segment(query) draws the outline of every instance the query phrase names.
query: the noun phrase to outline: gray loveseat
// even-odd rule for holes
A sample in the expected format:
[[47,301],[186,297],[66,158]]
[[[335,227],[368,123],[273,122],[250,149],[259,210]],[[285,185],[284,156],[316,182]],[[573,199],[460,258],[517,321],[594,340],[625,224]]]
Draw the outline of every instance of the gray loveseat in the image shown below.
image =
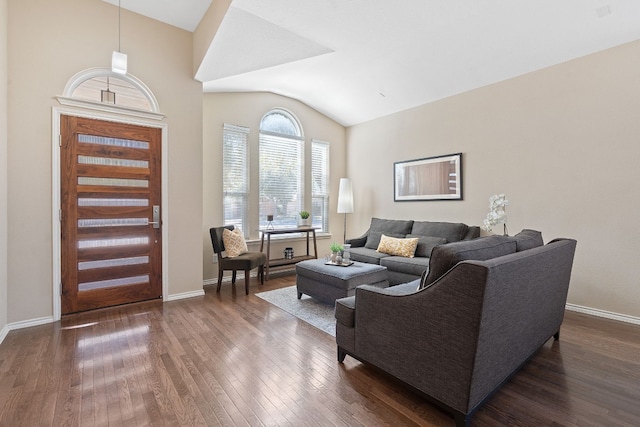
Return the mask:
[[348,355],[382,369],[417,390],[430,400],[454,415],[457,427],[468,425],[471,415],[552,336],[557,340],[563,318],[576,243],[573,239],[555,239],[544,246],[533,231],[528,230],[515,237],[493,236],[438,246],[433,251],[425,287],[418,290],[421,280],[383,289],[365,285],[356,288],[356,295],[336,301],[336,338],[340,363]]
[[[388,279],[391,286],[417,279],[429,265],[429,258],[433,247],[446,243],[477,238],[480,234],[480,227],[457,223],[407,220],[395,220],[372,218],[369,229],[360,237],[346,240],[346,243],[351,245],[350,254],[352,260],[372,264],[377,264],[387,267],[388,273]],[[382,234],[396,238],[415,237],[419,239],[414,258],[395,256],[376,252]]]

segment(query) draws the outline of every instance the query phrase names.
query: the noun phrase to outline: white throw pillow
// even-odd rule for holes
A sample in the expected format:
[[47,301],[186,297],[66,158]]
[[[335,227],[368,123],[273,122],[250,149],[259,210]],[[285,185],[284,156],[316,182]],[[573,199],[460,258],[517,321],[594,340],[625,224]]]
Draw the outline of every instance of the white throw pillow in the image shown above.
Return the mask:
[[232,231],[226,228],[223,231],[222,238],[226,253],[229,258],[236,257],[244,253],[248,252],[248,248],[245,240],[243,234],[239,228],[236,228]]

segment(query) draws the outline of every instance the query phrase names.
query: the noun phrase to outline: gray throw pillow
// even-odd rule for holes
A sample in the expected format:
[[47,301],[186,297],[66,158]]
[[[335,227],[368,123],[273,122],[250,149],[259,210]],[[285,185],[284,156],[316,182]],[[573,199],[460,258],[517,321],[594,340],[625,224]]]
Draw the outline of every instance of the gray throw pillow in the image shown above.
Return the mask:
[[430,257],[433,248],[438,245],[442,244],[447,243],[446,239],[441,237],[425,236],[418,235],[414,234],[409,234],[405,237],[409,238],[413,238],[417,237],[419,239],[415,254],[416,257]]
[[528,229],[524,229],[513,237],[516,242],[516,251],[518,252],[530,249],[541,246],[544,244],[541,232],[534,230]]

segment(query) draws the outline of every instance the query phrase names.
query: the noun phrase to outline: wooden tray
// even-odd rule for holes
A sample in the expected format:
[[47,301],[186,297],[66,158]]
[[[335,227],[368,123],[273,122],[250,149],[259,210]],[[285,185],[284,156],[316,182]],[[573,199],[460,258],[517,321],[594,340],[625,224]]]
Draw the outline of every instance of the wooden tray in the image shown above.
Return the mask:
[[329,261],[330,262],[326,262],[325,265],[347,267],[354,264],[354,261],[344,262],[340,264]]

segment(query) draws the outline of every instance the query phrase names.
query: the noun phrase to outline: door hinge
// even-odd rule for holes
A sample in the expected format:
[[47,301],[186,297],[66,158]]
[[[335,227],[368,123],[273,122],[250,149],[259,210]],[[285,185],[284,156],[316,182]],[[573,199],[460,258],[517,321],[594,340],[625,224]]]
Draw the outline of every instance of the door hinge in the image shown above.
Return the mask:
[[59,209],[59,221],[62,222],[63,218],[63,210],[61,209]]
[[64,295],[63,290],[63,284],[64,283],[60,282],[60,296],[63,296]]
[[61,134],[57,135],[59,136],[59,147],[62,147],[62,139]]

